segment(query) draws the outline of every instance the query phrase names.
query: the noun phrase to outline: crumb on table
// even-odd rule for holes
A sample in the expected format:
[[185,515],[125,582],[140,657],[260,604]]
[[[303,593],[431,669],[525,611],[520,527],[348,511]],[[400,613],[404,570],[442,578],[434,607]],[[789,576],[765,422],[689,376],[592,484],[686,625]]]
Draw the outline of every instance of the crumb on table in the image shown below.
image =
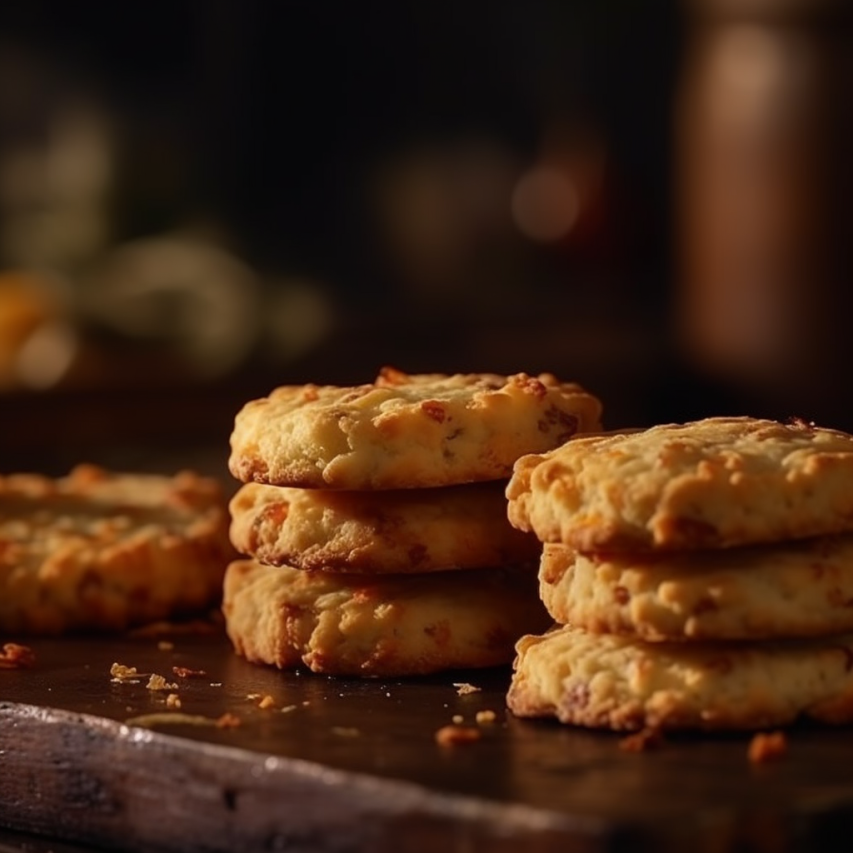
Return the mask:
[[149,691],[162,691],[167,690],[172,691],[178,689],[178,684],[167,682],[164,676],[157,674],[151,674],[148,682],[146,686]]
[[4,644],[0,653],[0,669],[15,669],[32,667],[35,663],[35,654],[30,647],[15,643],[9,642]]
[[654,727],[647,727],[639,731],[633,733],[622,738],[619,742],[619,748],[624,751],[629,752],[643,752],[661,746],[664,740],[662,731],[658,728]]
[[136,667],[122,664],[114,661],[110,668],[111,681],[118,683],[125,682],[137,683],[143,676]]
[[454,724],[441,727],[435,734],[435,740],[441,746],[452,746],[478,741],[482,736],[480,730],[474,727]]
[[239,717],[229,712],[225,712],[217,719],[215,724],[217,728],[235,728],[241,725],[241,721]]
[[750,741],[748,748],[748,758],[751,763],[761,763],[783,756],[787,751],[788,745],[785,733],[781,731],[761,732],[755,734]]
[[180,678],[201,677],[205,676],[207,674],[204,670],[198,669],[194,669],[184,666],[176,666],[178,665],[172,667],[173,674]]

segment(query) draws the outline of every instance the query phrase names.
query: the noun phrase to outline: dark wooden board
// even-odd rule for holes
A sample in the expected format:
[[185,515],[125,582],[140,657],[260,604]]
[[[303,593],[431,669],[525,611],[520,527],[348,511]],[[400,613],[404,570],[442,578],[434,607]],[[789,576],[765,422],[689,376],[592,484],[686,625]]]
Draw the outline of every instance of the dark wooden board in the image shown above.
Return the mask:
[[[222,634],[176,634],[171,649],[159,647],[160,638],[88,638],[31,641],[37,664],[28,670],[0,670],[0,826],[72,842],[136,851],[429,851],[550,853],[554,851],[694,851],[698,853],[848,850],[853,824],[853,728],[797,727],[789,732],[789,752],[776,761],[755,766],[747,761],[748,734],[667,737],[658,748],[637,754],[619,749],[620,736],[512,718],[503,705],[510,672],[504,669],[447,673],[429,678],[364,681],[276,671],[238,659]],[[240,720],[239,727],[164,724],[153,727],[124,724],[127,720],[166,711],[165,693],[148,690],[145,683],[113,683],[109,670],[114,661],[177,683],[183,713],[215,720],[228,711]],[[434,733],[458,714],[470,725],[481,710],[496,711],[495,723],[480,725],[480,740],[450,748],[438,746]],[[204,676],[178,678],[173,665],[206,672]],[[480,686],[479,692],[459,696],[454,682]],[[259,697],[270,695],[275,706],[258,708]]]

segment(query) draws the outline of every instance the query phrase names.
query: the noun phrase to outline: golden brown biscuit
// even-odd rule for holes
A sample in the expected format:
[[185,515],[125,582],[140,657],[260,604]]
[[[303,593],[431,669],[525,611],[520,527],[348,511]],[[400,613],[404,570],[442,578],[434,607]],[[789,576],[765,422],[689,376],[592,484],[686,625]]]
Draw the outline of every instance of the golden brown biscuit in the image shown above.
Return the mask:
[[520,639],[507,701],[509,709],[519,717],[553,717],[564,723],[618,730],[631,730],[647,728],[719,730],[752,729],[790,724],[803,717],[834,724],[853,722],[853,634],[801,640],[760,643],[651,643],[614,635],[585,633],[579,628],[562,626],[540,636],[529,635]]
[[307,572],[288,567],[270,567],[250,560],[234,561],[225,574],[223,611],[227,630],[236,652],[251,661],[286,669],[304,666],[317,673],[375,677],[418,675],[459,668],[488,667],[511,662],[515,641],[532,626],[541,631],[551,622],[537,595],[535,571],[504,568],[399,576],[344,575],[325,572]]
[[95,466],[81,464],[65,477],[56,479],[34,474],[14,474],[0,478],[0,631],[50,635],[75,631],[112,631],[205,610],[219,603],[225,568],[235,553],[228,539],[227,502],[218,482],[186,471],[173,477],[155,475],[112,473]]
[[509,519],[520,529],[534,532],[544,542],[561,542],[581,551],[613,550],[630,551],[645,548],[678,549],[725,547],[853,531],[853,435],[797,422],[783,423],[746,417],[732,417],[657,426],[641,432],[575,438],[552,452],[519,458],[507,488]]
[[706,551],[583,554],[558,544],[545,544],[540,565],[540,596],[554,620],[593,632],[629,634],[648,640],[760,639],[824,635],[832,633],[853,632],[853,534],[843,534],[768,545]]
[[253,484],[243,485],[231,500],[231,539],[237,550],[267,564],[292,566],[299,569],[381,573],[414,573],[538,562],[541,545],[535,537],[512,528],[507,518],[503,481],[426,489],[365,491],[311,490]]
[[246,403],[237,415],[232,433],[229,468],[237,480],[295,487],[362,490],[431,487],[507,478],[518,456],[556,447],[577,433],[599,429],[601,402],[574,383],[562,383],[550,374],[502,376],[490,374],[410,375],[386,368],[374,383],[353,387],[307,385],[278,387],[269,396]]

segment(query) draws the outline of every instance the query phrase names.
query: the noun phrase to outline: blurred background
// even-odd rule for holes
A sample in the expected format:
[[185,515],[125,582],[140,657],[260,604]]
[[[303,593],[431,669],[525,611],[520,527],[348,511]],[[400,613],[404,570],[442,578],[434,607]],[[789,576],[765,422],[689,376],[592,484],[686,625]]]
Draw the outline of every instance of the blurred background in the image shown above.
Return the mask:
[[639,426],[717,414],[795,417],[853,430],[847,378],[853,350],[851,279],[853,275],[853,17],[845,0],[493,0],[489,2],[282,0],[136,2],[4,0],[0,16],[0,469],[57,472],[83,460],[127,468],[224,470],[232,419],[242,403],[284,383],[360,384],[387,364],[409,372],[550,372],[582,383],[603,399],[606,427]]

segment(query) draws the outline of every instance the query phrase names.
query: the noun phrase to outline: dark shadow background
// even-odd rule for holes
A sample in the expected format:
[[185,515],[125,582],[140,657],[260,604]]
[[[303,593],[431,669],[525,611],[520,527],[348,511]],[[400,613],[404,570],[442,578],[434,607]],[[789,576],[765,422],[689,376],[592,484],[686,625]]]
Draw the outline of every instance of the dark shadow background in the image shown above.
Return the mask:
[[[139,465],[191,459],[190,448],[223,449],[237,406],[283,382],[367,382],[384,363],[412,372],[551,372],[583,383],[602,397],[610,428],[728,413],[802,417],[853,428],[853,411],[846,399],[849,223],[845,145],[849,138],[849,28],[842,4],[751,3],[518,0],[479,2],[43,2],[0,4],[0,336],[5,364],[3,467],[60,468],[82,456]],[[735,342],[701,327],[747,328]],[[718,105],[744,102],[734,121]],[[718,308],[693,292],[721,294]],[[800,211],[779,225],[778,210]]]

